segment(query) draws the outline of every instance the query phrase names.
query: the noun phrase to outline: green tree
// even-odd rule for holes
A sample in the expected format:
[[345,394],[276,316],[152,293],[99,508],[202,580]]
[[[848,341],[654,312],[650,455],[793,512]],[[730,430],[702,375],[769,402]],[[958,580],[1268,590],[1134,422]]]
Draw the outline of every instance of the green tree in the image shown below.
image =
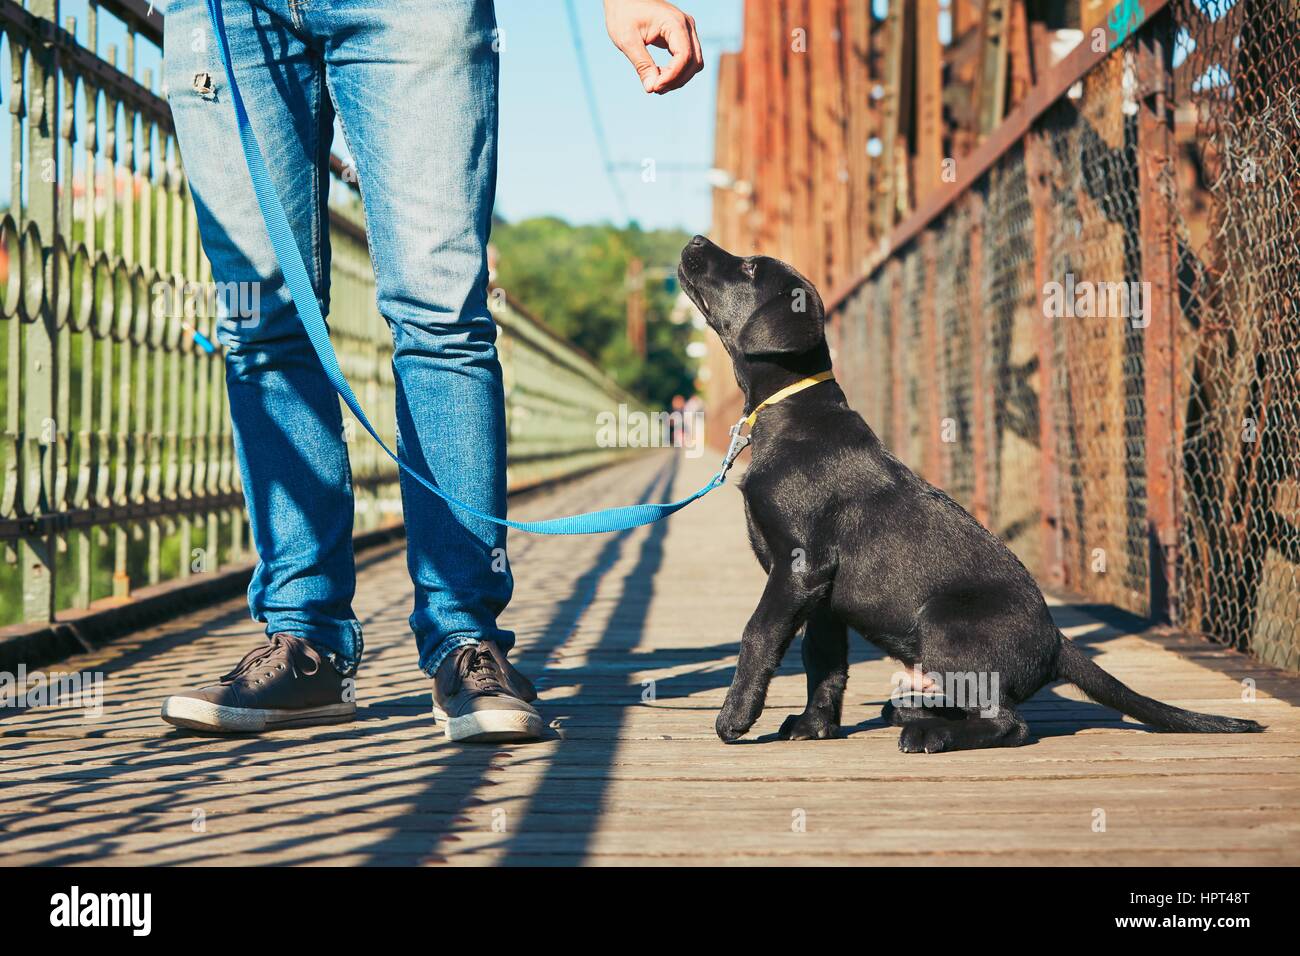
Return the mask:
[[[685,351],[693,332],[689,323],[675,324],[669,319],[677,293],[675,282],[666,278],[675,274],[679,254],[690,235],[682,230],[644,231],[634,224],[622,229],[609,224],[571,225],[557,217],[538,217],[511,223],[496,219],[491,240],[498,250],[497,283],[556,332],[591,355],[618,383],[656,406],[667,406],[675,394],[690,395],[697,369]],[[626,331],[628,266],[635,257],[644,263],[646,314],[646,357],[637,355],[628,341]]]

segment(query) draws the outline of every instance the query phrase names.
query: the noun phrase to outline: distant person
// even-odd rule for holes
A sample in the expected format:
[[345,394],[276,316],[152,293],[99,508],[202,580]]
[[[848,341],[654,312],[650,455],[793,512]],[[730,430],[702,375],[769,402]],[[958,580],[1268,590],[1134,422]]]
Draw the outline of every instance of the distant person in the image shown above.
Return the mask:
[[703,423],[704,403],[698,394],[692,394],[685,404],[683,411],[683,421],[685,432],[686,445],[691,454],[687,457],[697,457],[701,453],[704,439]]
[[[324,312],[329,301],[328,166],[336,110],[362,186],[379,309],[393,330],[399,448],[407,460],[464,503],[499,517],[506,512],[504,394],[487,294],[486,252],[497,170],[498,44],[492,0],[307,4],[293,0],[224,0],[221,4],[235,72],[255,133]],[[251,616],[264,625],[270,642],[251,651],[215,684],[166,699],[161,716],[177,726],[231,732],[352,720],[356,712],[350,679],[363,657],[362,630],[354,614],[353,491],[339,402],[305,334],[274,254],[241,152],[236,120],[206,0],[173,0],[167,5],[164,47],[167,94],[214,281],[259,288],[261,314],[242,320],[223,309],[219,319],[235,444],[258,562],[249,590]],[[401,482],[415,604],[411,620],[422,670],[432,679],[434,704],[451,740],[530,739],[543,733],[532,684],[506,660],[515,636],[496,623],[512,595],[513,579],[504,561],[505,528],[461,514],[403,474]],[[663,0],[604,0],[608,34],[631,61],[646,92],[665,93],[685,85],[703,66],[694,20]],[[661,69],[647,52],[650,45],[668,50],[672,61]]]
[[686,402],[685,397],[679,394],[672,397],[671,404],[672,411],[667,418],[667,426],[668,434],[667,439],[669,447],[674,448],[682,447],[684,442],[683,421],[683,412]]

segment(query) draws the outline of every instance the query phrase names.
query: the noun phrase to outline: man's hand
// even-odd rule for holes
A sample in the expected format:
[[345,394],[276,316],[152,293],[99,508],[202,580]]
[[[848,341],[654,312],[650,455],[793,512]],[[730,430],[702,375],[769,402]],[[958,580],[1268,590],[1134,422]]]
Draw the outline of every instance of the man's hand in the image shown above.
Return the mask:
[[[616,46],[625,54],[636,70],[646,92],[662,94],[683,86],[703,68],[702,53],[694,19],[664,0],[604,0],[607,31]],[[647,47],[655,46],[669,51],[673,60],[664,68],[657,67]]]

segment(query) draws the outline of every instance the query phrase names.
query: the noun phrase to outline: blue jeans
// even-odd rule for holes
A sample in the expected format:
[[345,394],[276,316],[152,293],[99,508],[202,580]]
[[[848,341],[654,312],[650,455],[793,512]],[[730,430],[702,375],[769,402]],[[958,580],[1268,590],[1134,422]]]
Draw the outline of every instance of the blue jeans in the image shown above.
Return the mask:
[[[394,339],[398,446],[405,458],[453,495],[490,514],[506,514],[504,388],[487,301],[486,246],[495,191],[498,68],[492,0],[374,0],[364,3],[301,0],[223,0],[232,60],[256,135],[326,315],[329,301],[328,164],[336,111],[359,176],[380,310]],[[170,0],[165,19],[164,71],[176,132],[214,281],[258,289],[259,311],[250,319],[219,303],[218,337],[223,347],[236,450],[259,563],[248,591],[251,613],[270,633],[289,632],[317,644],[345,674],[360,663],[363,636],[354,612],[353,491],[340,404],[312,351],[274,257],[239,145],[235,118],[205,0]],[[504,558],[505,529],[458,513],[404,476],[401,485],[415,603],[410,619],[422,668],[429,676],[452,649],[489,638],[508,651],[515,638],[495,623],[511,597],[513,580]]]

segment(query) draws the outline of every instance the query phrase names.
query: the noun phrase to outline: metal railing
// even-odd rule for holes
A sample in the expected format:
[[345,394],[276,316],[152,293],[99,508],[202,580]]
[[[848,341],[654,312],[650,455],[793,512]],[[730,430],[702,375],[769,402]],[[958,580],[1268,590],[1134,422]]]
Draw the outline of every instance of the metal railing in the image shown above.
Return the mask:
[[1038,576],[1096,600],[1160,617],[1294,670],[1300,663],[1300,239],[1300,4],[1288,1],[1147,0],[1142,26],[1100,52],[1082,42],[973,155],[958,161],[962,176],[899,225],[865,275],[831,301],[836,362],[852,401],[904,461],[951,494],[1005,540]]
[[[162,19],[140,0],[89,4],[80,44],[75,20],[60,21],[58,0],[0,1],[0,51],[9,59],[9,207],[0,219],[0,540],[6,564],[0,572],[0,623],[51,621],[63,608],[84,608],[101,599],[128,600],[134,587],[208,573],[252,556],[231,437],[221,352],[202,348],[194,333],[214,341],[210,267],[200,247],[195,209],[185,183],[166,101],[156,93],[154,71],[137,68],[137,50],[161,42]],[[581,353],[556,337],[497,289],[491,297],[506,378],[510,488],[517,489],[602,464],[623,452],[596,446],[596,415],[622,403],[642,407]],[[378,312],[364,230],[354,204],[332,204],[332,334],[342,365],[373,421],[391,442],[395,417],[390,333]],[[359,532],[392,522],[401,515],[395,467],[358,427],[350,447]],[[117,45],[100,45],[108,24],[123,38],[121,69]]]

